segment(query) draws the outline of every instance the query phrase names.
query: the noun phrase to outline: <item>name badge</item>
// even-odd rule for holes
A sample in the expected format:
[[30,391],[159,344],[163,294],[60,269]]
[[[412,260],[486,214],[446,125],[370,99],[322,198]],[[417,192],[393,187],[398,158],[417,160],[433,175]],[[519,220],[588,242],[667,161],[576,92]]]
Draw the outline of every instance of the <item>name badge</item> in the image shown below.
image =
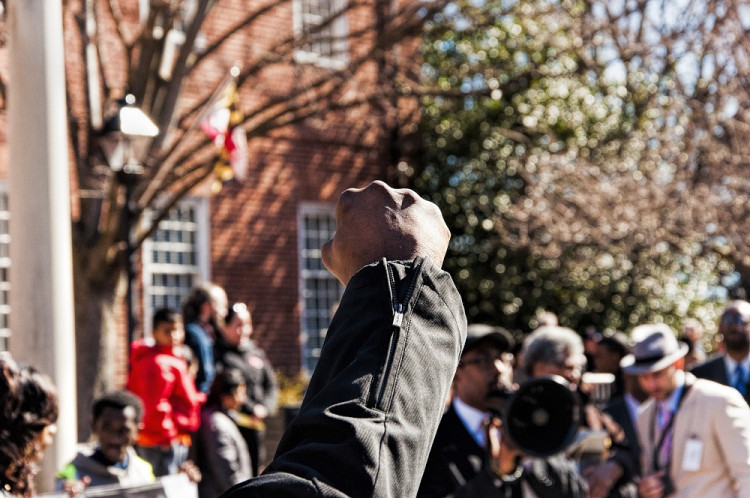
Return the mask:
[[682,470],[687,471],[696,471],[700,469],[702,457],[703,443],[695,437],[691,437],[686,443],[682,464]]

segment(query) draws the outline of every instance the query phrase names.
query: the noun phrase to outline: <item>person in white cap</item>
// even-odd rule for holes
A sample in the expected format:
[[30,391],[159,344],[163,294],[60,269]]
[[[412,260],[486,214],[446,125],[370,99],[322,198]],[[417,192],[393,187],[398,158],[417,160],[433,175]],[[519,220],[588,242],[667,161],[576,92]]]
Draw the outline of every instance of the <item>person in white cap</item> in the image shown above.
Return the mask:
[[692,374],[684,372],[684,359],[688,345],[678,342],[673,331],[665,324],[649,324],[636,327],[631,336],[637,342],[620,364],[625,372],[636,375],[641,386],[650,396],[639,415],[637,423],[641,450],[641,479],[638,491],[643,498],[656,498],[664,496],[689,497],[745,497],[750,496],[750,410],[742,397],[736,390],[705,379],[696,379]]

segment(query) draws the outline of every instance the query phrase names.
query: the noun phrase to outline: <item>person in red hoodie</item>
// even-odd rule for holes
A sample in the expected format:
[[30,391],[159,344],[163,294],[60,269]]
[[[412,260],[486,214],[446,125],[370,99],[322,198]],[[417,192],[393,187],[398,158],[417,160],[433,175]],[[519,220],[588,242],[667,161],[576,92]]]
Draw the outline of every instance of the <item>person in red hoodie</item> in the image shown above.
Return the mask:
[[144,404],[143,426],[137,439],[136,450],[141,457],[151,463],[156,477],[177,473],[187,461],[189,449],[182,436],[197,430],[200,424],[200,410],[206,396],[197,390],[193,379],[189,374],[186,361],[176,350],[184,341],[184,330],[181,315],[171,308],[162,308],[155,312],[153,320],[153,340],[145,339],[134,341],[131,346],[131,367],[128,378],[127,389],[139,396]]

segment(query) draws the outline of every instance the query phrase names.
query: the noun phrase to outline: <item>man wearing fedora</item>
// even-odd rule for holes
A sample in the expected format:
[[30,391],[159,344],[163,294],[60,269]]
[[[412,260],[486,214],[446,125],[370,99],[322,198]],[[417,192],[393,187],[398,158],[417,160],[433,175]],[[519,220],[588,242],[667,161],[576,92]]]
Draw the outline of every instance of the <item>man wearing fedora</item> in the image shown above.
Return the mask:
[[692,374],[684,372],[684,357],[688,349],[686,344],[678,342],[673,331],[665,324],[649,324],[636,327],[631,334],[635,344],[621,363],[624,371],[637,376],[642,388],[650,395],[638,416],[637,424],[641,451],[641,479],[638,490],[643,498],[656,498],[664,496],[693,497],[750,497],[750,409],[736,390],[705,379],[696,379]]
[[728,305],[723,312],[719,321],[718,333],[721,335],[725,353],[694,367],[691,371],[696,377],[712,380],[721,384],[732,386],[742,394],[746,401],[750,404],[750,359],[750,302],[742,300],[735,300]]

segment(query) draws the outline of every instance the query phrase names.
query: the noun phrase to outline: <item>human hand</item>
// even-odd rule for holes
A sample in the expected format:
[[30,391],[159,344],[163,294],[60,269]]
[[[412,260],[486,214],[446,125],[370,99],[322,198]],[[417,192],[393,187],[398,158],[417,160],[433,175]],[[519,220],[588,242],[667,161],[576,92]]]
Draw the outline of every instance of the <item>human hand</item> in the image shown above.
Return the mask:
[[77,496],[81,493],[87,488],[91,481],[91,477],[85,476],[80,480],[66,480],[63,486],[63,490],[69,497],[73,497]]
[[607,496],[612,488],[623,474],[623,470],[620,465],[612,461],[608,461],[586,467],[582,472],[583,478],[587,481],[589,488],[589,494],[590,498],[602,498]]
[[179,467],[179,472],[186,474],[189,480],[194,483],[199,483],[202,479],[202,475],[199,469],[192,460],[188,460]]
[[379,180],[362,189],[348,189],[340,195],[336,209],[337,230],[332,239],[324,244],[322,251],[323,262],[332,274],[345,285],[359,269],[383,258],[393,260],[410,260],[418,256],[429,257],[436,266],[441,266],[447,249],[450,233],[437,206],[419,197],[414,191],[407,189],[394,189]]
[[639,496],[642,498],[661,498],[664,493],[664,488],[662,478],[665,472],[661,471],[660,472],[653,474],[641,479],[638,485]]
[[512,445],[507,437],[503,437],[502,428],[502,422],[498,417],[493,417],[489,423],[487,435],[492,469],[497,475],[511,475],[516,471],[518,464],[518,458],[523,454]]
[[255,404],[252,409],[253,413],[253,416],[261,420],[262,420],[268,417],[269,413],[268,409],[263,405],[261,404]]

